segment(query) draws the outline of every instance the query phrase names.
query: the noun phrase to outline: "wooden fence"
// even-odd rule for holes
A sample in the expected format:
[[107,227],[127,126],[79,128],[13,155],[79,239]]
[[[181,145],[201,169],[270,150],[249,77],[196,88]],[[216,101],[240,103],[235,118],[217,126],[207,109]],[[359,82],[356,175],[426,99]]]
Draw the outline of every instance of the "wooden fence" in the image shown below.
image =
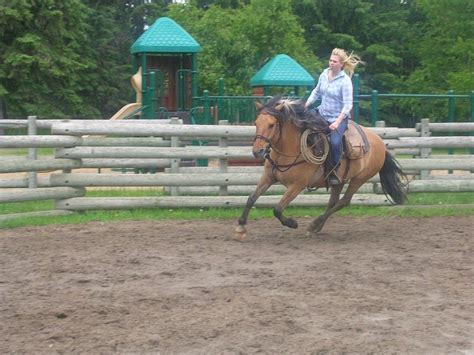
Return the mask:
[[[218,126],[198,125],[183,125],[179,119],[162,120],[116,121],[74,120],[68,121],[40,120],[30,117],[29,123],[25,120],[0,120],[0,128],[14,128],[29,127],[29,135],[0,136],[0,148],[28,148],[28,157],[14,158],[0,158],[0,203],[23,201],[55,200],[55,212],[45,210],[44,214],[67,213],[72,211],[106,209],[201,207],[231,207],[244,206],[248,195],[254,188],[261,174],[262,166],[230,166],[229,161],[241,160],[252,161],[253,157],[248,143],[252,140],[256,129],[252,126],[231,126],[222,121]],[[474,137],[467,135],[452,135],[474,133],[474,123],[431,123],[425,118],[416,128],[399,128],[385,127],[381,121],[372,129],[383,138],[387,147],[397,158],[405,172],[411,175],[410,192],[446,191],[451,192],[474,191],[474,155],[462,154],[438,156],[432,154],[432,148],[466,148],[466,152],[474,147]],[[164,187],[167,194],[163,196],[133,197],[86,197],[86,191],[93,187],[122,188],[153,187]],[[353,200],[353,205],[381,205],[389,203],[383,194],[377,176],[363,186]],[[318,191],[303,193],[293,202],[292,206],[321,206],[327,204],[328,196],[324,188]],[[273,206],[280,198],[284,187],[276,185],[269,190],[270,194],[259,199],[256,206]],[[182,161],[205,159],[211,163],[209,167],[183,166]],[[38,157],[36,149],[43,147],[54,148],[54,157]],[[50,129],[50,135],[36,135],[36,128]],[[154,174],[134,173],[119,173],[131,170],[136,171],[160,171]],[[17,214],[0,215],[0,219],[17,218]],[[206,145],[196,145],[198,140],[206,140]],[[448,133],[444,136],[430,136],[433,131],[437,134]],[[103,169],[119,170],[104,173]],[[18,177],[16,173],[23,173],[27,176]],[[458,174],[446,173],[454,171]]]

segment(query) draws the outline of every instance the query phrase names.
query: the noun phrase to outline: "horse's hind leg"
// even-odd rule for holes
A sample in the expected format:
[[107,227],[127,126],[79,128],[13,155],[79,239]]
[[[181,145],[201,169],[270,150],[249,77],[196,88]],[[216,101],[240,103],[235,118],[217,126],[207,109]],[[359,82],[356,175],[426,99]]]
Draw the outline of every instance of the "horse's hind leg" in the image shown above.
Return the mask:
[[328,210],[334,207],[339,200],[340,198],[340,194],[344,186],[344,184],[340,184],[332,187],[331,190],[330,198],[326,210]]
[[295,229],[298,228],[298,223],[292,218],[285,217],[283,213],[284,210],[290,203],[303,189],[302,187],[294,185],[290,185],[287,189],[282,198],[279,202],[273,209],[274,216],[285,226]]
[[325,224],[327,220],[331,215],[350,204],[350,202],[355,192],[359,189],[362,184],[355,181],[351,180],[346,192],[341,199],[339,199],[340,193],[344,185],[342,184],[336,186],[331,189],[331,196],[325,213],[316,218],[310,225],[308,229],[309,233],[317,233],[321,231]]
[[245,226],[247,223],[248,217],[250,210],[260,196],[272,185],[276,182],[271,173],[266,172],[261,178],[257,186],[255,191],[248,197],[246,205],[238,221],[239,225],[235,230],[235,238],[241,240],[245,239],[246,235],[246,230]]

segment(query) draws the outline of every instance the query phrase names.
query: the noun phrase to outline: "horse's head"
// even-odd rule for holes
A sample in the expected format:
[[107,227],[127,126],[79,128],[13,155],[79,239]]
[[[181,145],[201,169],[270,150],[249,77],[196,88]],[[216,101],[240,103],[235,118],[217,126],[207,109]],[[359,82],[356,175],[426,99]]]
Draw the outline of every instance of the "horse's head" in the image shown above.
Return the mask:
[[281,130],[280,123],[277,117],[262,109],[260,109],[255,121],[256,129],[256,133],[252,150],[254,156],[258,159],[264,159],[269,152],[271,148],[272,144],[274,144],[279,137]]
[[282,137],[282,130],[285,123],[290,122],[296,123],[299,117],[304,110],[304,106],[300,100],[294,100],[284,99],[280,96],[277,96],[268,101],[266,105],[257,104],[257,117],[255,121],[256,129],[256,134],[252,150],[254,156],[258,159],[264,159],[270,151],[271,147],[277,145]]

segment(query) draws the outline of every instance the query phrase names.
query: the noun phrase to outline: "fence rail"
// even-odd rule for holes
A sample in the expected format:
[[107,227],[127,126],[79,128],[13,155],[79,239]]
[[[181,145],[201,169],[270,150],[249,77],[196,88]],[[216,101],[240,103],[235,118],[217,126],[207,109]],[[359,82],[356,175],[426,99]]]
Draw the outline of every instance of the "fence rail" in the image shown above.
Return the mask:
[[[238,139],[250,142],[255,133],[255,128],[250,126],[214,125],[183,125],[179,120],[171,119],[168,123],[153,121],[99,121],[58,121],[50,123],[51,136],[14,136],[5,140],[0,137],[1,147],[26,147],[32,149],[36,147],[55,146],[54,158],[43,159],[5,158],[0,159],[0,173],[29,172],[27,177],[0,177],[0,202],[53,199],[57,210],[75,211],[97,209],[123,209],[155,207],[228,207],[245,205],[248,193],[257,184],[262,170],[262,166],[230,166],[232,161],[242,159],[255,164],[249,145],[236,146],[228,144]],[[382,123],[371,129],[383,138],[388,149],[394,152],[412,150],[416,156],[398,158],[404,171],[415,176],[410,183],[410,191],[442,191],[455,192],[474,191],[474,157],[470,155],[435,157],[430,149],[437,147],[456,148],[474,148],[474,137],[462,136],[430,137],[432,131],[439,132],[453,131],[473,133],[473,124],[433,124],[423,119],[421,124],[414,128],[399,128],[383,127]],[[170,196],[98,198],[87,197],[86,192],[89,187],[154,187],[165,187]],[[379,179],[375,177],[361,188],[353,201],[355,205],[389,204],[381,190]],[[291,205],[308,206],[323,206],[328,202],[328,196],[325,190],[303,193]],[[82,168],[136,168],[161,169],[158,174],[123,174],[110,172],[86,173],[75,170]],[[186,159],[214,159],[217,167],[183,167],[179,164]],[[264,196],[256,206],[274,206],[284,188],[278,185],[269,190],[277,196]],[[446,173],[451,170],[462,171],[462,175],[446,175],[450,180],[439,178],[431,171],[442,171]],[[206,146],[186,145],[196,137],[205,137],[210,143]],[[46,127],[45,123],[38,120],[37,127]],[[45,176],[30,175],[33,172],[43,172]]]

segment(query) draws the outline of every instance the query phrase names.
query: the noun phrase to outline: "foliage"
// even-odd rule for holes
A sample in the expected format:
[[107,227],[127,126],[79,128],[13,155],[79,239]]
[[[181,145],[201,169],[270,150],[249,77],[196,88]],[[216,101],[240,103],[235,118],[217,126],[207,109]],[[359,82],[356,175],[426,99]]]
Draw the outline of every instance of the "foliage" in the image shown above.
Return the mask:
[[0,31],[4,33],[0,51],[2,66],[0,73],[2,85],[0,91],[4,95],[8,112],[13,116],[25,116],[29,114],[58,117],[68,115],[97,114],[98,110],[88,103],[84,95],[87,89],[82,86],[83,75],[96,65],[85,49],[89,47],[88,40],[88,26],[85,20],[91,14],[90,10],[78,0],[71,0],[66,2],[52,0],[37,2],[22,0],[12,2],[8,5],[1,5],[0,12],[4,13]]
[[425,34],[423,40],[410,43],[411,50],[418,58],[422,65],[415,69],[409,77],[410,85],[421,90],[427,90],[445,93],[447,88],[464,93],[468,93],[474,88],[474,76],[472,75],[474,67],[474,20],[472,14],[474,10],[474,3],[469,0],[440,0],[436,1],[420,0],[416,3],[420,11],[426,15],[426,20],[418,25]]
[[277,0],[270,2],[263,0],[254,0],[248,6],[228,9],[220,6],[211,5],[204,9],[196,7],[175,5],[170,7],[168,15],[183,26],[203,46],[203,52],[200,56],[199,70],[200,74],[200,88],[216,93],[219,77],[225,77],[226,94],[250,94],[250,79],[267,60],[280,53],[288,54],[310,70],[317,64],[311,55],[302,35],[303,31],[299,25],[296,17],[291,13],[291,8],[286,0]]
[[[129,80],[132,73],[130,50],[132,43],[160,16],[169,16],[186,29],[204,47],[199,56],[199,89],[217,93],[218,78],[225,78],[226,94],[250,94],[250,79],[265,62],[280,53],[289,54],[315,76],[323,69],[332,48],[340,47],[359,54],[366,63],[357,70],[361,78],[361,93],[377,90],[381,93],[445,93],[451,89],[458,94],[469,94],[474,87],[473,65],[474,47],[474,2],[470,0],[290,0],[190,0],[186,5],[174,4],[169,0],[63,0],[18,0],[12,1],[0,0],[0,113],[5,111],[8,118],[21,117],[33,114],[43,117],[59,117],[108,118],[122,106],[134,99]],[[447,117],[447,100],[426,101],[412,100],[388,100],[381,103],[380,112],[389,124],[408,125],[422,117],[441,120]],[[458,100],[457,115],[465,120],[468,114],[469,102]]]
[[[415,25],[418,31],[423,33],[422,41],[414,39],[409,43],[409,50],[416,57],[420,64],[409,74],[406,86],[412,91],[438,93],[446,94],[449,88],[458,94],[469,94],[474,87],[474,20],[472,16],[474,9],[474,2],[467,0],[440,0],[436,1],[418,0],[415,5],[419,12],[424,14],[425,21],[420,22]],[[447,99],[446,101],[433,103],[434,108],[437,112],[437,116],[430,116],[438,120],[446,120],[448,108]],[[457,115],[464,120],[469,116],[468,105],[463,105]],[[419,107],[413,106],[411,109],[416,116],[420,114]]]

